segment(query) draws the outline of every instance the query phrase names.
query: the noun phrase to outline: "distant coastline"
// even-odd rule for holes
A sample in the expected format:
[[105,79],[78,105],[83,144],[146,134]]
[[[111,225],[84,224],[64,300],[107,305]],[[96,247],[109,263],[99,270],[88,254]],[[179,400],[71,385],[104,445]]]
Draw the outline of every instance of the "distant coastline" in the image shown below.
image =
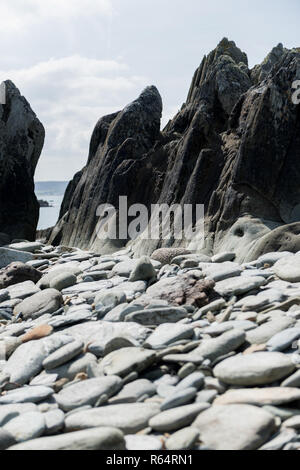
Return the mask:
[[55,225],[58,219],[59,215],[60,208],[68,181],[46,181],[44,182],[35,182],[35,190],[36,196],[39,201],[40,205],[40,214],[38,226],[38,230],[43,230]]

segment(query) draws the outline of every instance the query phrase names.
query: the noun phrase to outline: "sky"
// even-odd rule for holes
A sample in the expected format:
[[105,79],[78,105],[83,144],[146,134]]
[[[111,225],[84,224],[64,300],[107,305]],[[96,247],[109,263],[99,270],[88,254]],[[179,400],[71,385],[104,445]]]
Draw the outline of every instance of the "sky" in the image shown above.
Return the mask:
[[232,40],[248,55],[250,67],[260,63],[272,48],[280,42],[290,48],[300,46],[299,28],[300,14],[300,0],[209,0],[0,0],[0,81],[11,79],[30,103],[46,130],[46,141],[35,175],[36,181],[68,180],[86,164],[90,136],[98,119],[102,116],[119,110],[138,96],[146,85],[156,85],[162,96],[164,107],[162,125],[175,115],[186,98],[193,74],[205,54],[209,53],[224,36]]

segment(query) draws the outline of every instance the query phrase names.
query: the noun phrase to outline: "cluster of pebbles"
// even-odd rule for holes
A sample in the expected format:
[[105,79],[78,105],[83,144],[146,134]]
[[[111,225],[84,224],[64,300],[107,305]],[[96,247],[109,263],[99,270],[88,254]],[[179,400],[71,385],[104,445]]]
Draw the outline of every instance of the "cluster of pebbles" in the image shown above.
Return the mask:
[[297,450],[300,445],[300,255],[287,252],[266,254],[253,262],[240,265],[235,262],[235,253],[223,253],[212,258],[178,249],[160,249],[150,257],[135,259],[129,250],[103,256],[73,248],[45,246],[41,243],[19,241],[0,249],[0,396],[0,449],[23,450],[97,449],[114,450],[213,450],[230,449]]

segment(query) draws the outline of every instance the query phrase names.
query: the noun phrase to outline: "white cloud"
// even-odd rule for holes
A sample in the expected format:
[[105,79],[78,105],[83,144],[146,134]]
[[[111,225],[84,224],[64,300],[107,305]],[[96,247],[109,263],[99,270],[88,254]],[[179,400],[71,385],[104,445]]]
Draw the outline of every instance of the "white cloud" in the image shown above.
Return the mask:
[[113,10],[111,0],[2,0],[0,7],[0,29],[2,33],[21,33],[29,29],[32,25],[53,20],[62,20],[65,22],[70,22],[77,18],[93,17],[93,15],[109,17],[113,14]]
[[46,141],[43,153],[37,169],[36,179],[68,179],[86,163],[90,138],[94,126],[100,117],[123,108],[127,103],[136,98],[145,86],[149,84],[145,77],[132,74],[129,67],[125,64],[114,60],[101,60],[91,59],[77,55],[67,57],[51,59],[34,65],[30,67],[17,70],[0,71],[0,81],[10,78],[30,103],[33,109],[46,128]]

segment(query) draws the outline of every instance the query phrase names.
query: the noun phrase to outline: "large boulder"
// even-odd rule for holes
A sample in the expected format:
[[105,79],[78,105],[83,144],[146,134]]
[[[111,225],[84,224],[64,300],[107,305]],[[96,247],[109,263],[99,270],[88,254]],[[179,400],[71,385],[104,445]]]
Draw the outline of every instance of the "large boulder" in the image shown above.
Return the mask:
[[127,178],[127,173],[131,173],[131,166],[145,167],[142,157],[150,151],[160,137],[160,121],[162,110],[162,100],[156,88],[152,86],[145,89],[138,99],[133,102],[121,111],[103,118],[98,121],[92,136],[87,166],[79,173],[75,175],[74,179],[67,188],[61,211],[61,217],[50,238],[51,243],[77,246],[83,248],[90,246],[95,250],[113,252],[126,243],[127,239],[121,240],[97,237],[98,227],[97,209],[99,205],[108,203],[119,209],[119,195],[127,196],[134,201],[141,199],[146,200],[151,196],[146,187],[135,179]]
[[42,275],[38,270],[33,267],[28,265],[21,262],[10,263],[6,268],[0,269],[0,289],[3,289],[15,284],[21,283],[29,280],[35,283],[39,281]]
[[10,239],[23,239],[34,240],[39,214],[39,205],[34,192],[34,174],[43,146],[45,133],[43,126],[34,113],[27,101],[11,81],[5,81],[6,104],[0,104],[0,223],[1,231]]
[[[67,190],[59,221],[49,240],[55,244],[61,243],[91,248],[102,253],[114,251],[119,247],[129,244],[137,256],[150,255],[158,248],[185,248],[211,255],[226,252],[236,252],[236,261],[249,261],[271,249],[299,251],[298,224],[300,217],[300,121],[298,108],[292,100],[293,82],[300,79],[300,49],[288,50],[279,45],[273,49],[263,63],[252,70],[248,68],[247,56],[233,42],[223,39],[214,51],[204,58],[193,79],[187,99],[178,113],[167,125],[163,131],[159,131],[161,100],[155,87],[147,88],[138,99],[119,113],[102,118],[98,123],[92,137],[87,165],[74,179]],[[97,238],[97,210],[98,204],[109,203],[119,209],[118,196],[128,196],[128,204],[145,204],[149,212],[152,204],[201,204],[205,206],[204,242],[199,226],[190,239],[184,236],[178,239],[171,232],[169,237],[160,236],[156,239],[140,236],[133,240],[123,239],[111,240],[111,234]],[[177,220],[175,216],[170,222],[173,229]],[[160,223],[154,219],[153,226]]]

